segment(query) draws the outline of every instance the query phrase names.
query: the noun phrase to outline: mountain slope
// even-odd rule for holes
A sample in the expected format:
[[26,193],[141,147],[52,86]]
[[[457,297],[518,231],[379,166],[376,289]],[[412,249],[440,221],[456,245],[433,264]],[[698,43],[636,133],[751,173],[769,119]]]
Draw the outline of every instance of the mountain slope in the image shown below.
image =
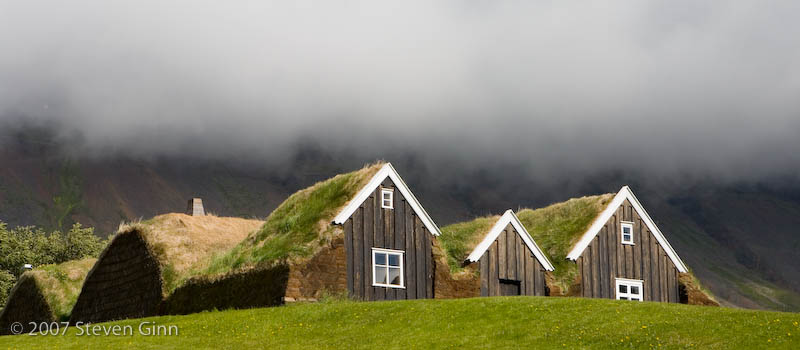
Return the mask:
[[[571,198],[617,191],[622,184],[630,184],[677,251],[698,277],[725,305],[782,310],[800,310],[800,271],[797,260],[800,243],[800,184],[789,182],[778,187],[749,184],[723,185],[709,183],[662,187],[656,180],[641,176],[614,174],[585,175],[578,180],[567,177],[557,184],[541,182],[527,176],[523,165],[510,165],[499,173],[486,168],[468,169],[431,164],[414,155],[396,155],[390,157],[439,226],[520,207],[538,208]],[[314,147],[301,148],[281,161],[266,162],[233,160],[224,161],[181,158],[134,159],[122,156],[97,159],[68,157],[45,135],[28,133],[0,144],[0,220],[13,225],[35,225],[66,228],[74,222],[97,227],[97,234],[106,235],[114,231],[120,222],[185,210],[187,198],[201,196],[207,210],[219,215],[264,218],[292,193],[323,179],[358,168],[376,159],[329,153]]]

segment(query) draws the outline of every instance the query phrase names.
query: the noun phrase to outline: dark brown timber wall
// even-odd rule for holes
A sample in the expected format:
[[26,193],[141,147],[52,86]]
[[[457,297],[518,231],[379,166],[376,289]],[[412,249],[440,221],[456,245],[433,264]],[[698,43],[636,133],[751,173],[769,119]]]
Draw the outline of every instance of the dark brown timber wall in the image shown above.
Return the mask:
[[531,295],[542,296],[546,295],[545,288],[545,270],[511,224],[509,224],[479,260],[481,284],[481,296],[522,295]]
[[94,323],[129,318],[136,318],[156,315],[162,299],[162,284],[160,266],[137,229],[118,234],[104,251],[88,275],[73,310],[70,321],[74,323],[79,321]]
[[[607,298],[616,299],[615,278],[623,278],[643,280],[643,297],[645,301],[679,302],[679,285],[677,269],[655,237],[627,200],[617,210],[583,253],[577,262],[581,275],[581,295],[585,297]],[[634,245],[621,244],[621,221],[633,222],[634,236]]]
[[[382,300],[434,298],[433,282],[434,266],[432,256],[431,234],[425,227],[406,200],[398,190],[394,191],[393,209],[381,209],[380,194],[381,188],[394,188],[392,181],[388,177],[344,224],[347,279],[347,290],[351,296],[364,300]],[[404,251],[404,271],[405,289],[396,288],[374,287],[372,283],[372,247]]]

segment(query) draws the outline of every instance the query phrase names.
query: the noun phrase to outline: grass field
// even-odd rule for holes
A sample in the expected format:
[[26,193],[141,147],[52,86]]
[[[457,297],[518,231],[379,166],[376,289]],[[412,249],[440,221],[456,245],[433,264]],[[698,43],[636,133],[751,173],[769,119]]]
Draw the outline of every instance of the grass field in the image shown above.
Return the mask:
[[[72,327],[64,336],[31,336],[25,335],[0,337],[0,349],[33,349],[48,348],[71,349],[137,349],[160,348],[187,349],[219,348],[238,349],[263,348],[292,349],[352,349],[371,348],[396,349],[443,348],[624,349],[800,349],[800,314],[652,303],[639,303],[592,299],[544,297],[496,297],[488,298],[378,302],[363,302],[335,301],[260,309],[208,312],[185,316],[158,317],[101,324],[93,326],[131,326],[133,335],[113,336],[77,335],[78,329]],[[141,336],[137,328],[143,322],[152,322],[160,326],[177,326],[178,335]],[[146,324],[145,330],[153,329],[151,324]]]

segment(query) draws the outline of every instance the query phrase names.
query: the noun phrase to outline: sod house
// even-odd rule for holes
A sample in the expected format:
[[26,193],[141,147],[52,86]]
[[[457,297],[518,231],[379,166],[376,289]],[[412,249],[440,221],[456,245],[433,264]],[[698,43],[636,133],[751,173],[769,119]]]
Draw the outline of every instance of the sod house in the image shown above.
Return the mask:
[[23,325],[22,331],[26,333],[32,331],[30,322],[59,322],[68,320],[81,288],[87,274],[96,261],[93,257],[85,259],[70,261],[59,264],[44,265],[22,274],[16,284],[12,289],[6,304],[0,315],[0,335],[12,334],[10,327],[15,321]]
[[546,271],[554,271],[553,266],[522,224],[512,210],[508,210],[497,220],[481,241],[474,249],[467,258],[467,263],[478,262],[481,280],[481,296],[500,296],[529,295],[544,296],[548,294],[548,289],[545,282]]
[[563,295],[641,301],[681,302],[693,304],[718,305],[710,294],[702,289],[655,223],[644,209],[629,187],[625,186],[617,193],[577,198],[536,210],[524,209],[516,214],[532,236],[554,263],[556,269],[546,277],[552,295]]
[[343,227],[346,262],[347,290],[350,295],[363,300],[384,300],[430,298],[434,298],[434,263],[432,250],[434,237],[440,235],[439,229],[390,163],[386,163],[381,168],[347,205],[338,214],[332,222]]
[[455,297],[501,296],[508,295],[532,295],[541,296],[548,295],[546,276],[554,270],[554,266],[533,239],[523,224],[512,211],[508,210],[502,215],[481,217],[468,221],[453,224],[443,227],[437,241],[446,253],[447,259],[445,266],[449,266],[450,276],[442,276],[443,283],[458,284],[461,293]]
[[449,298],[479,296],[480,286],[474,274],[461,273],[451,274],[447,261],[448,257],[435,238],[439,230],[390,163],[379,162],[317,183],[290,196],[269,215],[263,226],[227,252],[214,258],[206,268],[192,275],[168,297],[164,311],[168,313],[187,313],[210,309],[262,307],[297,301],[314,301],[327,296],[345,296],[360,300],[379,300],[425,298]]
[[204,266],[216,254],[230,249],[263,224],[263,221],[237,218],[225,218],[210,216],[191,216],[184,214],[164,214],[146,221],[122,226],[89,272],[71,314],[70,322],[101,322],[120,319],[153,316],[163,313],[166,299],[185,278],[191,272]]
[[186,280],[167,298],[163,312],[170,314],[183,314],[212,309],[245,308],[272,306],[295,301],[315,301],[327,295],[338,295],[347,293],[347,281],[344,236],[341,225],[333,225],[333,219],[383,167],[386,163],[379,162],[314,184],[291,195],[270,214],[262,226],[233,247],[215,257],[208,265],[187,275]]
[[689,272],[686,266],[640,203],[629,187],[624,186],[614,197],[572,248],[566,257],[578,265],[581,278],[581,295],[586,297],[610,298],[619,300],[681,302],[682,294],[679,281],[679,274]]

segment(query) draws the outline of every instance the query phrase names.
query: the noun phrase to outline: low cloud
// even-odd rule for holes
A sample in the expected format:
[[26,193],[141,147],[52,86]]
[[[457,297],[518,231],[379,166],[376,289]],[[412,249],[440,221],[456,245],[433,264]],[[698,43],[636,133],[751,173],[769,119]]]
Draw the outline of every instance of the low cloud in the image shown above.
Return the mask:
[[466,166],[511,162],[525,164],[536,177],[631,168],[674,176],[749,178],[778,175],[797,176],[800,165],[800,48],[797,44],[799,3],[630,1],[613,3],[413,1],[398,3],[367,1],[246,1],[226,4],[210,1],[145,1],[131,2],[81,1],[67,5],[56,1],[4,1],[0,17],[0,115],[7,121],[55,121],[66,139],[79,135],[81,154],[180,155],[279,157],[300,140],[313,140],[329,150],[375,155],[411,152],[428,159]]

